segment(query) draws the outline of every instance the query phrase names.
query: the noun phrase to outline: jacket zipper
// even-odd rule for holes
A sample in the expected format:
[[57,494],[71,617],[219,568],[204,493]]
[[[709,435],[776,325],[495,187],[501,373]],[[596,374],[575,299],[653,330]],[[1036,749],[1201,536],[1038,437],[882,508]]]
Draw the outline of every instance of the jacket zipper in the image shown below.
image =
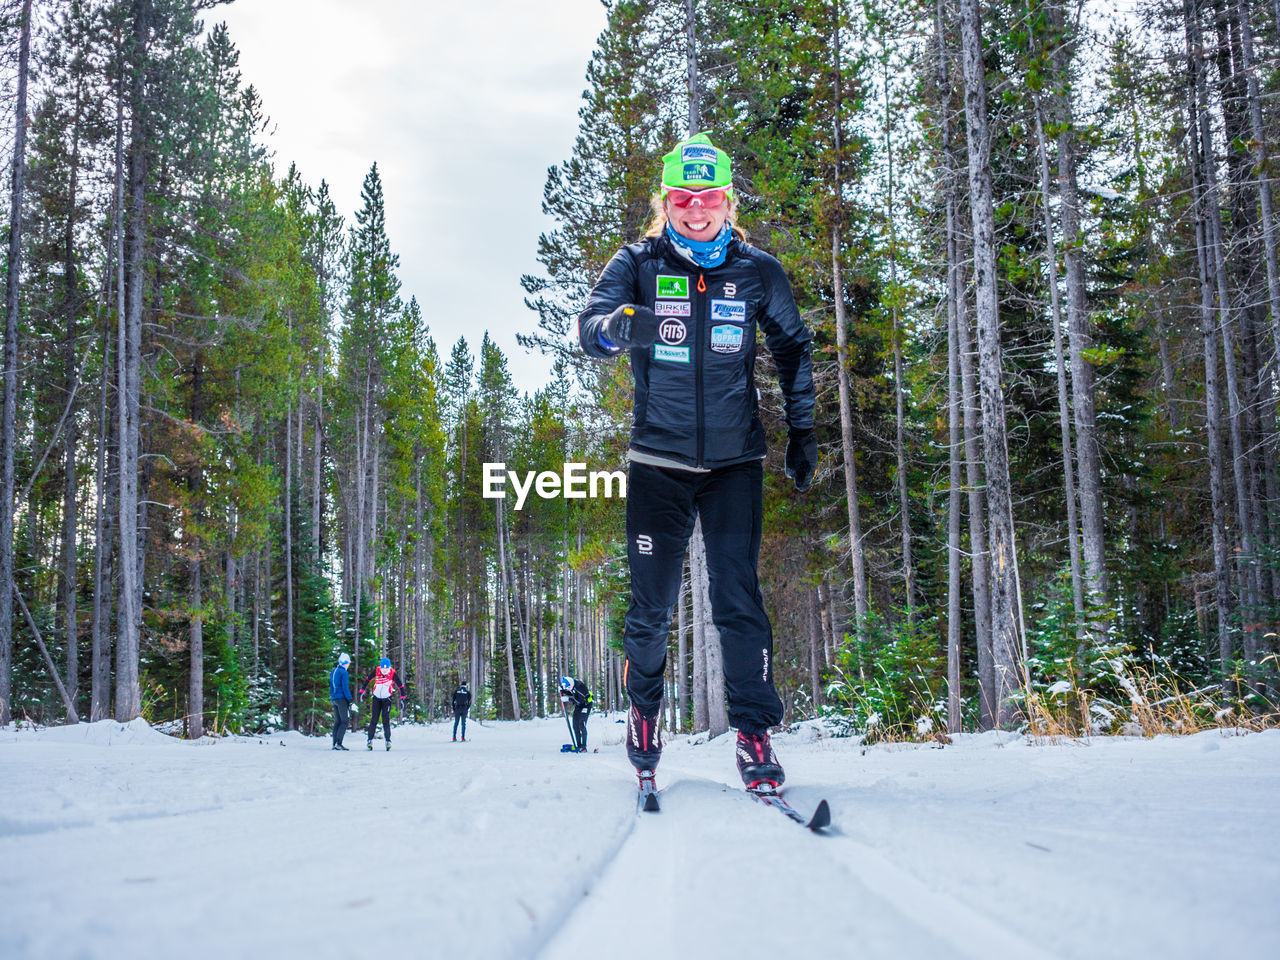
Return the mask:
[[695,339],[691,346],[694,354],[696,383],[695,393],[696,433],[697,439],[696,462],[697,467],[703,467],[704,453],[704,413],[702,337],[704,318],[706,307],[706,285],[704,275],[700,272],[697,287],[695,326]]

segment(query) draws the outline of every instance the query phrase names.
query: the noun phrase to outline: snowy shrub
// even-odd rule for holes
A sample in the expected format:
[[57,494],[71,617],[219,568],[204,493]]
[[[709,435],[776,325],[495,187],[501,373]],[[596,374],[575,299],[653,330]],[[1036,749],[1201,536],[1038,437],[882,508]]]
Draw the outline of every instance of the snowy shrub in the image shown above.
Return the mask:
[[918,621],[913,627],[903,615],[892,625],[875,616],[868,619],[863,642],[847,634],[832,667],[835,676],[826,689],[828,705],[822,719],[834,736],[861,733],[870,740],[926,740],[934,729],[945,727],[945,658],[938,643],[938,621],[934,618]]

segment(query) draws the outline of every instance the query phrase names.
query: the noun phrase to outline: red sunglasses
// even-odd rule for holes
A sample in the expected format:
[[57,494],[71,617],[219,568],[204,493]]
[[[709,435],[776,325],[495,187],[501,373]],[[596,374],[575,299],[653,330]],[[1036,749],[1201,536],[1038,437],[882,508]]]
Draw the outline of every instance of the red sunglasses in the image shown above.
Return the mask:
[[690,190],[682,188],[664,186],[664,193],[677,208],[685,209],[696,199],[704,209],[714,208],[724,203],[731,190],[730,186],[709,188],[700,190]]

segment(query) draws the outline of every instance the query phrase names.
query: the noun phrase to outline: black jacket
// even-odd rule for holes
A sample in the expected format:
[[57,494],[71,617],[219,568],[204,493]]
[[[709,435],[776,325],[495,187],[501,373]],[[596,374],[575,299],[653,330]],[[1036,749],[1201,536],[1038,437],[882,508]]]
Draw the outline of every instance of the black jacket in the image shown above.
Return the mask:
[[600,341],[601,323],[617,306],[628,303],[648,306],[665,321],[655,346],[630,350],[636,389],[630,445],[634,450],[667,458],[692,467],[714,468],[763,457],[766,447],[754,379],[757,325],[763,332],[766,345],[774,360],[784,398],[788,425],[798,428],[813,427],[814,391],[810,352],[811,334],[800,315],[781,264],[769,254],[736,239],[730,243],[725,262],[716,268],[700,269],[675,251],[665,235],[622,247],[602,271],[579,318],[579,340],[586,353],[597,358],[617,355]]
[[452,694],[452,707],[455,714],[460,715],[467,712],[472,701],[472,696],[469,690],[460,687]]
[[575,679],[569,691],[561,690],[562,705],[573,701],[576,710],[589,707],[593,704],[593,700],[584,681],[580,679]]

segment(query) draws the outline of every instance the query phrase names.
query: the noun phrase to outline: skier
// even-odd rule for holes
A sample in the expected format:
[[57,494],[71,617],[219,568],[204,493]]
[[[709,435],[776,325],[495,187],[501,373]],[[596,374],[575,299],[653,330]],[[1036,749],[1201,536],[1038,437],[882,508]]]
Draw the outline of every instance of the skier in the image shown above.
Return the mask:
[[352,698],[349,682],[348,670],[351,659],[345,651],[338,659],[338,664],[330,674],[330,691],[334,714],[334,722],[331,736],[333,750],[348,750],[342,742],[350,720],[350,706]]
[[458,741],[459,722],[461,722],[462,741],[465,742],[466,722],[468,711],[472,701],[472,696],[468,686],[467,681],[463,680],[452,695],[452,705],[454,718],[453,735],[453,742]]
[[629,702],[626,750],[642,781],[650,784],[661,753],[660,710],[670,614],[679,592],[684,554],[697,516],[701,517],[706,548],[713,618],[721,637],[729,721],[737,730],[736,755],[739,772],[748,788],[774,789],[785,780],[767,731],[782,720],[783,708],[773,683],[771,626],[764,609],[756,571],[762,531],[763,459],[767,448],[754,379],[757,326],[776,366],[789,432],[784,469],[801,493],[809,488],[817,461],[810,333],[796,307],[790,285],[779,261],[749,243],[737,223],[730,157],[702,133],[677,144],[664,158],[660,190],[651,200],[654,216],[644,238],[617,251],[597,279],[578,321],[580,345],[591,357],[608,358],[629,350],[634,382],[634,420],[630,438],[626,515],[631,598],[624,625],[625,681]]
[[370,686],[373,700],[372,714],[367,731],[367,749],[372,751],[375,731],[381,713],[386,751],[391,749],[391,737],[390,714],[393,690],[398,687],[400,694],[400,704],[402,708],[406,699],[406,692],[402,683],[397,680],[389,658],[383,657],[375,671],[365,678],[364,685],[359,692],[362,696]]
[[585,681],[565,676],[560,679],[562,708],[567,718],[569,704],[573,702],[572,732],[575,751],[581,753],[587,751],[587,731],[586,722],[594,704]]

